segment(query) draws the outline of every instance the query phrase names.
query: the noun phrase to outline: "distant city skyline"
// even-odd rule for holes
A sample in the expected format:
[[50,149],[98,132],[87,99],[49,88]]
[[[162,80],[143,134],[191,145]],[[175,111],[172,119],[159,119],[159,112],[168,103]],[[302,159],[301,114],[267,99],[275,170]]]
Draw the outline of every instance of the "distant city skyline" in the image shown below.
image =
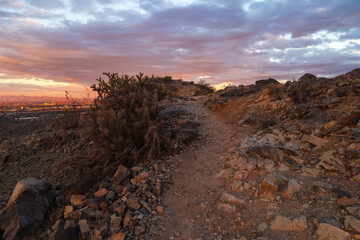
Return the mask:
[[90,90],[85,91],[104,72],[115,72],[132,75],[142,72],[148,75],[171,76],[194,82],[204,79],[213,85],[226,83],[239,84],[250,84],[257,80],[271,77],[280,80],[293,80],[308,72],[319,76],[332,77],[349,71],[360,66],[360,0],[326,0],[311,1],[265,0],[220,1],[212,0],[138,0],[134,1],[96,0],[0,0],[0,95],[52,96],[63,97],[66,90],[76,97],[85,97]]

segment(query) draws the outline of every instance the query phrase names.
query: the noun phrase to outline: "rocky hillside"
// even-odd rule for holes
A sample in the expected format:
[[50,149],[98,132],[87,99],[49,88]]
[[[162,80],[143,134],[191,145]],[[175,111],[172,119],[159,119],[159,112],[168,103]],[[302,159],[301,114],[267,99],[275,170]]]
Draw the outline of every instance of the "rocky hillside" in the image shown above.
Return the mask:
[[162,103],[159,115],[164,123],[174,151],[172,155],[131,166],[120,165],[103,175],[92,172],[90,167],[79,167],[92,145],[83,139],[79,129],[61,131],[50,127],[40,131],[37,124],[36,133],[8,136],[0,142],[1,193],[0,234],[5,239],[191,239],[360,239],[360,197],[359,193],[360,163],[360,68],[348,73],[328,80],[307,73],[297,81],[280,84],[274,79],[258,80],[255,85],[232,87],[205,96],[206,90],[193,84],[169,79],[166,86],[173,93]]

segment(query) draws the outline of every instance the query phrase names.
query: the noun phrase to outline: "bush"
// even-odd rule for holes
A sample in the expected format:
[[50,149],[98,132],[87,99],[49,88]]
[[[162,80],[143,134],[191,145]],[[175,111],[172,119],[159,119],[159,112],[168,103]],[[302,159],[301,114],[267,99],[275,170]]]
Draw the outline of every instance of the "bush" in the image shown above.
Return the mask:
[[203,79],[200,79],[198,83],[195,84],[195,86],[200,87],[200,88],[205,90],[209,92],[209,93],[213,93],[214,92],[214,88],[212,86],[211,87],[209,83],[205,83],[207,82]]
[[81,107],[77,108],[78,105],[80,105],[78,101],[76,99],[72,98],[69,92],[65,90],[65,95],[67,102],[67,107],[64,111],[64,115],[59,118],[55,121],[55,127],[61,129],[66,130],[75,128],[79,127],[80,123],[80,116],[83,109]]
[[158,115],[159,111],[158,102],[165,98],[166,94],[164,86],[154,82],[154,77],[145,76],[141,73],[135,77],[130,77],[126,75],[119,76],[117,73],[103,73],[108,77],[108,81],[103,80],[101,77],[97,79],[98,83],[91,86],[92,90],[97,92],[98,96],[94,101],[94,105],[89,114],[88,128],[86,132],[87,136],[100,148],[111,155],[112,159],[128,165],[143,159],[151,159],[156,156],[160,156],[161,152],[166,149],[167,139],[161,134],[162,130],[161,123],[158,119]]

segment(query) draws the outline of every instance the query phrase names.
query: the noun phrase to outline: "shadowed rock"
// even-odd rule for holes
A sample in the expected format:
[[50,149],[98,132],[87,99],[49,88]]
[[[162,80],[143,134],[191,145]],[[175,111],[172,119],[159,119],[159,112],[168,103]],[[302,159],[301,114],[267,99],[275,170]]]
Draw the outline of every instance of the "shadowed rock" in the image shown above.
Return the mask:
[[50,190],[50,185],[45,183],[40,180],[32,178],[28,178],[18,182],[7,205],[0,214],[0,232],[3,232],[3,239],[8,240],[16,240],[21,238],[37,229],[41,224],[48,209],[52,204],[55,198],[55,193]]
[[258,80],[254,83],[258,86],[262,86],[272,84],[280,84],[276,79],[270,78],[268,79]]

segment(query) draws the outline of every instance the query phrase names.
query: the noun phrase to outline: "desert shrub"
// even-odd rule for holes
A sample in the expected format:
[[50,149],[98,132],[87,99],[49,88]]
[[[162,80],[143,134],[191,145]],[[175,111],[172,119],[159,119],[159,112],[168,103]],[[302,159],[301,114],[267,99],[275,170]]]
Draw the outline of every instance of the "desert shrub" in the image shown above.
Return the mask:
[[172,77],[170,76],[167,76],[160,78],[162,82],[167,83],[171,82],[172,81]]
[[75,128],[79,127],[80,123],[80,119],[81,113],[83,109],[80,107],[81,108],[76,107],[80,105],[78,101],[76,99],[72,98],[71,94],[67,91],[65,91],[65,95],[67,102],[67,106],[64,111],[64,115],[55,120],[55,127],[61,129],[66,130]]
[[98,96],[94,101],[94,105],[89,114],[88,127],[85,134],[95,143],[97,147],[108,153],[112,159],[125,164],[130,165],[140,160],[149,159],[160,155],[162,151],[166,150],[166,145],[167,141],[162,133],[162,125],[158,118],[159,111],[158,102],[165,98],[166,94],[164,86],[155,82],[153,77],[145,76],[141,73],[135,77],[130,77],[126,75],[119,76],[117,73],[103,73],[108,77],[108,81],[103,80],[101,77],[97,79],[98,83],[91,86],[92,90],[97,92]]
[[201,79],[198,81],[199,82],[194,85],[209,92],[210,93],[214,92],[214,88],[208,83],[206,83],[206,80],[202,79]]

